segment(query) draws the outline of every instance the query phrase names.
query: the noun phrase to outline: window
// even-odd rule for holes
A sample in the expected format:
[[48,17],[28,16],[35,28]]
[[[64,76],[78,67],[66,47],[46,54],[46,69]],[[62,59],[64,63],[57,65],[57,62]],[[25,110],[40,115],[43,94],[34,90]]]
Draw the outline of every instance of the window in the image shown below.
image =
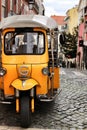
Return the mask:
[[4,6],[2,6],[2,15],[1,13],[3,19],[4,18],[6,17],[6,7]]
[[16,13],[19,13],[19,5],[18,0],[16,0]]
[[5,0],[2,0],[2,5],[5,6],[6,6],[6,4]]
[[4,0],[2,0],[2,7],[1,10],[2,8],[1,14],[2,19],[3,18],[6,17],[6,1]]
[[5,38],[5,54],[10,55],[10,54],[12,55],[16,55],[14,54],[18,55],[22,55],[25,54],[23,55],[32,54],[34,55],[43,54],[45,50],[44,41],[44,34],[41,32],[29,32],[25,30],[24,33],[22,29],[22,31],[17,30],[19,31],[14,32],[10,32],[6,33]]
[[10,0],[10,10],[13,10],[13,4],[12,1],[14,0]]

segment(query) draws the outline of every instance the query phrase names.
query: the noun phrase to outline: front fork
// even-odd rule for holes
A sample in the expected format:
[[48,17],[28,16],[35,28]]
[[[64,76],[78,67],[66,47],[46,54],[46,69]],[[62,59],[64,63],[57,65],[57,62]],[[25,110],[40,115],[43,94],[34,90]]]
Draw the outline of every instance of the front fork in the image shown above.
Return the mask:
[[[20,91],[16,89],[15,93],[16,99],[16,112],[19,113],[20,109],[20,100],[18,99],[22,98],[20,96]],[[31,105],[31,111],[34,112],[34,88],[30,89],[30,91],[31,104],[30,107]],[[26,91],[25,92],[26,94]]]

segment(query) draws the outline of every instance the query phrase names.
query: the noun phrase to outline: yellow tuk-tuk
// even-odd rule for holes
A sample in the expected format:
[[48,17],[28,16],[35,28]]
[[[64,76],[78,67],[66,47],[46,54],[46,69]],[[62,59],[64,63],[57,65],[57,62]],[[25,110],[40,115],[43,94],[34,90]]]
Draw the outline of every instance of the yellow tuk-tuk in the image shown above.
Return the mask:
[[21,125],[23,127],[29,127],[31,120],[31,113],[34,112],[34,104],[35,98],[39,99],[41,101],[52,101],[56,95],[57,94],[57,90],[59,87],[59,78],[58,57],[58,26],[54,20],[45,16],[37,15],[14,15],[16,16],[11,16],[3,19],[0,26],[1,33],[0,54],[0,102],[3,103],[11,103],[15,101],[16,107],[16,112],[21,114],[20,115]]

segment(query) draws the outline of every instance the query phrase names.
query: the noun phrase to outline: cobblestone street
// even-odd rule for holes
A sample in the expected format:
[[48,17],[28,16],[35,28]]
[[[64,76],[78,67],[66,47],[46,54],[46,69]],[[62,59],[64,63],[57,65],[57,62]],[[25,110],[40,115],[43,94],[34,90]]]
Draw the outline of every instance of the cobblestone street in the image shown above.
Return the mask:
[[[61,83],[60,91],[59,95],[57,97],[54,102],[48,103],[37,103],[36,106],[35,112],[36,113],[32,114],[32,123],[29,129],[30,130],[35,130],[37,128],[36,130],[42,129],[48,129],[67,130],[87,130],[87,72],[85,71],[81,71],[83,72],[73,69],[67,69],[61,68],[60,73],[60,85]],[[0,105],[0,130],[21,130],[20,126],[19,115],[15,114],[15,105]]]

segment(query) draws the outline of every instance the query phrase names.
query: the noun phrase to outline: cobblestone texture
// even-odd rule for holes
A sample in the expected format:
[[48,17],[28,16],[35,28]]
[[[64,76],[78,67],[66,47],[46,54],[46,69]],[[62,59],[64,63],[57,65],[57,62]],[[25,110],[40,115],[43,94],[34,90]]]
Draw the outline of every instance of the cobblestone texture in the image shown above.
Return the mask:
[[[37,103],[36,106],[35,113],[32,114],[32,123],[29,129],[31,130],[35,130],[35,127],[40,129],[36,129],[37,130],[42,129],[46,130],[47,129],[56,130],[54,129],[61,130],[87,130],[87,73],[76,71],[78,70],[72,69],[66,69],[62,68],[60,72],[60,82],[61,86],[60,88],[61,92],[60,93],[57,97],[54,102],[48,103]],[[19,115],[15,114],[15,105],[10,105],[12,106],[6,105],[0,105],[0,130],[5,130],[6,127],[6,130],[19,130],[23,128],[20,128],[20,120]],[[32,127],[33,129],[31,129]]]

